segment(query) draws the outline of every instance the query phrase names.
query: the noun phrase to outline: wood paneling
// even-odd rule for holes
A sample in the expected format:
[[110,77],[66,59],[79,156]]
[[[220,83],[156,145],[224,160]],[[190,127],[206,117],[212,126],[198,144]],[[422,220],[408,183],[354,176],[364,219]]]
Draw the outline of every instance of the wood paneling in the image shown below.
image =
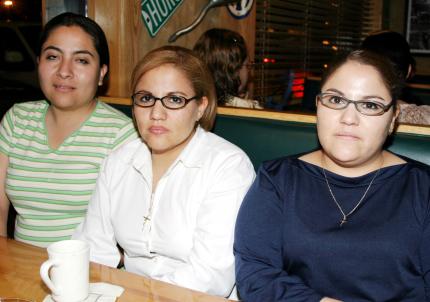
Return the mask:
[[[106,95],[113,96],[127,97],[130,93],[129,88],[129,80],[134,66],[148,51],[167,44],[170,36],[177,31],[191,24],[198,15],[203,7],[207,4],[208,0],[185,0],[161,29],[154,38],[149,35],[141,17],[140,1],[130,0],[107,1],[103,0],[88,0],[88,15],[101,25],[107,35],[111,55],[109,85]],[[252,12],[246,18],[238,20],[232,17],[226,7],[216,7],[210,10],[200,24],[191,32],[178,38],[172,45],[178,45],[191,48],[203,32],[211,28],[218,27],[232,29],[242,34],[247,43],[251,60],[253,60],[255,37],[255,2]]]

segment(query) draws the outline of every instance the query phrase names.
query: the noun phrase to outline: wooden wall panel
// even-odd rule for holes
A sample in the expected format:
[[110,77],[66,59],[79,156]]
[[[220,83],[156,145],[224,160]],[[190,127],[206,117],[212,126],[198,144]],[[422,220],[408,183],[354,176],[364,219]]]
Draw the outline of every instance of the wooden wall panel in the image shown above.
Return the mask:
[[[175,32],[191,24],[209,0],[184,0],[172,16],[160,30],[154,38],[149,35],[141,17],[140,0],[128,0],[109,1],[101,0],[88,0],[88,15],[101,25],[107,35],[111,56],[111,63],[109,85],[106,95],[122,97],[126,97],[130,94],[129,87],[129,80],[134,66],[148,51],[167,44],[170,36]],[[242,34],[247,42],[250,56],[253,60],[255,37],[255,2],[252,11],[246,18],[238,20],[232,17],[226,7],[216,7],[211,9],[198,27],[191,32],[178,38],[172,45],[178,45],[191,48],[203,32],[211,28],[218,27],[232,29]]]

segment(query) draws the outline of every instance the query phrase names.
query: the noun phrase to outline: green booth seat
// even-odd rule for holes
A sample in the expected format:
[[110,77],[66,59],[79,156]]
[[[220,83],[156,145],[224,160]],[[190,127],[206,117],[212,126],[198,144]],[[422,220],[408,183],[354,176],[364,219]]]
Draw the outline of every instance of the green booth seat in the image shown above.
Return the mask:
[[238,146],[247,153],[256,169],[263,161],[289,155],[303,153],[318,148],[319,144],[316,134],[316,129],[315,124],[290,121],[284,121],[246,117],[226,115],[217,115],[215,126],[213,132],[233,143]]

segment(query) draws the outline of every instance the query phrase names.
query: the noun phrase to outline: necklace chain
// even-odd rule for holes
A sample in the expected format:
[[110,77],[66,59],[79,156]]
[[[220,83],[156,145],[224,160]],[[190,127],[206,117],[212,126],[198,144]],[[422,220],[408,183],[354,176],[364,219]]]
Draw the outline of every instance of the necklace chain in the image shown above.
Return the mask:
[[[143,221],[142,232],[145,228],[146,224],[149,224],[151,223],[152,214],[154,201],[154,194],[156,193],[152,193],[151,195],[149,208],[148,209],[148,214],[144,216],[143,217]],[[152,227],[149,225],[150,229]]]
[[346,214],[337,200],[332,190],[328,181],[328,180],[324,166],[324,162],[321,163],[323,163],[322,168],[325,180],[328,188],[333,200],[340,211],[342,215],[342,218],[339,226],[342,227],[347,221],[348,223],[348,217],[352,215],[359,207],[361,205],[365,198],[375,179],[379,173],[383,165],[383,157],[382,160],[381,165],[371,180],[363,195],[353,209],[347,213]]

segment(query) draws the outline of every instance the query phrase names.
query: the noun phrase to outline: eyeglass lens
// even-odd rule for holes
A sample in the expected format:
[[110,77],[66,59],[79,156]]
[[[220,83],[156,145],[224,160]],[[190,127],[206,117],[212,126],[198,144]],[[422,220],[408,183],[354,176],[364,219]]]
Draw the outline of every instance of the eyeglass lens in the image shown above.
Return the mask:
[[364,100],[354,101],[338,95],[333,94],[329,94],[321,93],[317,97],[323,105],[331,109],[340,110],[345,108],[351,103],[353,103],[357,111],[365,115],[371,115],[369,116],[377,115],[381,115],[389,109],[392,105],[385,105],[377,101],[369,100]]
[[161,98],[158,98],[150,94],[144,93],[135,93],[132,97],[134,104],[141,107],[150,107],[154,106],[157,100],[160,100],[163,106],[169,109],[179,109],[185,107],[188,102],[196,98],[195,97],[188,99],[184,97],[180,96],[172,95],[165,96]]

